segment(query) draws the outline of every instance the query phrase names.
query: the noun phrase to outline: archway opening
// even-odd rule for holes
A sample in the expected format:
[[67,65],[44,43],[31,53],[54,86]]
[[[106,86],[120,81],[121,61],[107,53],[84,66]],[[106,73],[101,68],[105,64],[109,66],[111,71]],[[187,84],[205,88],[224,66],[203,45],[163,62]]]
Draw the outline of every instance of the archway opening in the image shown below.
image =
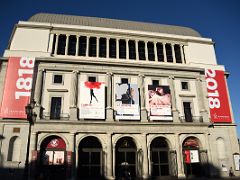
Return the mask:
[[202,176],[202,170],[200,158],[200,148],[199,141],[197,138],[193,137],[188,137],[190,138],[185,139],[182,145],[183,153],[184,167],[185,175],[188,177],[198,177]]
[[78,179],[101,179],[103,176],[103,155],[102,146],[98,139],[96,137],[90,136],[85,138],[80,142],[78,152]]
[[151,175],[154,177],[165,176],[169,176],[170,174],[170,169],[169,171],[170,166],[169,159],[169,147],[167,142],[165,138],[163,137],[156,137],[151,143],[150,147],[151,171]]
[[135,178],[136,176],[136,168],[137,150],[136,145],[134,141],[131,137],[124,137],[120,139],[117,141],[115,151],[116,159],[115,168],[115,172],[117,179],[120,178],[126,178],[124,179],[131,178]]
[[57,136],[48,136],[42,143],[40,149],[41,158],[40,159],[40,173],[43,173],[45,179],[46,178],[59,180],[63,180],[66,179],[66,146],[65,142],[61,137]]

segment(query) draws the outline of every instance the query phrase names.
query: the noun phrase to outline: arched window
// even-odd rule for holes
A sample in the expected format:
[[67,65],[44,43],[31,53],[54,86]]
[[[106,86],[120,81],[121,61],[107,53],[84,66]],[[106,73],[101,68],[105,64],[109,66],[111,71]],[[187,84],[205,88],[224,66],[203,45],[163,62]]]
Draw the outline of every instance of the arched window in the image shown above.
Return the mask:
[[21,145],[21,139],[19,137],[15,136],[11,138],[9,142],[8,155],[7,159],[8,161],[12,161],[19,162],[20,161]]

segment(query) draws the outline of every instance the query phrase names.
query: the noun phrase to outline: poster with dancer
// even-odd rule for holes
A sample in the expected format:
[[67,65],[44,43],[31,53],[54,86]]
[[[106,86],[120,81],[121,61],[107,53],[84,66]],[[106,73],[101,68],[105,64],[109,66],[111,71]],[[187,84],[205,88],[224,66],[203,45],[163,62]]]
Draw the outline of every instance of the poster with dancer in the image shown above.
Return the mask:
[[91,82],[87,81],[85,82],[81,82],[80,85],[80,114],[79,112],[80,118],[87,119],[105,119],[105,84],[102,82]]
[[171,103],[171,95],[170,91],[169,86],[158,86],[148,85],[148,90],[147,103],[149,111],[150,120],[172,120]]
[[135,120],[140,120],[139,100],[139,93],[137,84],[118,83],[117,83],[115,87],[115,108],[116,112],[115,117],[116,119]]

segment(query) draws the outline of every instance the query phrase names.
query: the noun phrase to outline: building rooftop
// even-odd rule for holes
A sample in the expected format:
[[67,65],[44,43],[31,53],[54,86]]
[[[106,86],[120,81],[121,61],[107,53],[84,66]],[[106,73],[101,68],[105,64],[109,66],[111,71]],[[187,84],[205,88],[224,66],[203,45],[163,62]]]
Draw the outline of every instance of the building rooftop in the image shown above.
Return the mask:
[[169,34],[188,36],[201,37],[200,33],[191,28],[187,27],[168,25],[157,24],[151,23],[138,22],[122,20],[109,19],[105,18],[90,17],[78,16],[69,15],[57,14],[39,13],[34,15],[27,21],[34,22],[50,23],[57,24],[79,25],[86,26],[101,27],[108,28],[121,29],[138,31],[153,32]]

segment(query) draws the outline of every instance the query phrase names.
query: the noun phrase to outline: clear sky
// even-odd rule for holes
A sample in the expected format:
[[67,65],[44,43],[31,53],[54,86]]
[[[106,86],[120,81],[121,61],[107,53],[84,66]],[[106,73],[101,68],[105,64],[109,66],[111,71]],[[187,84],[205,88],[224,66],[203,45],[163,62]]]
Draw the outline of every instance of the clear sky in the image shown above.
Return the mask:
[[[1,0],[0,5],[0,52],[2,55],[5,48],[6,48],[14,25],[20,20],[26,20],[34,14],[41,12],[75,15],[101,17],[108,18],[128,20],[157,23],[162,24],[185,26],[190,27],[198,31],[203,37],[212,38],[215,43],[215,47],[218,64],[225,65],[226,69],[230,74],[228,82],[232,106],[236,123],[240,125],[240,104],[239,100],[240,88],[239,82],[240,72],[239,70],[240,66],[240,0]],[[240,138],[240,129],[238,126],[238,135]]]

